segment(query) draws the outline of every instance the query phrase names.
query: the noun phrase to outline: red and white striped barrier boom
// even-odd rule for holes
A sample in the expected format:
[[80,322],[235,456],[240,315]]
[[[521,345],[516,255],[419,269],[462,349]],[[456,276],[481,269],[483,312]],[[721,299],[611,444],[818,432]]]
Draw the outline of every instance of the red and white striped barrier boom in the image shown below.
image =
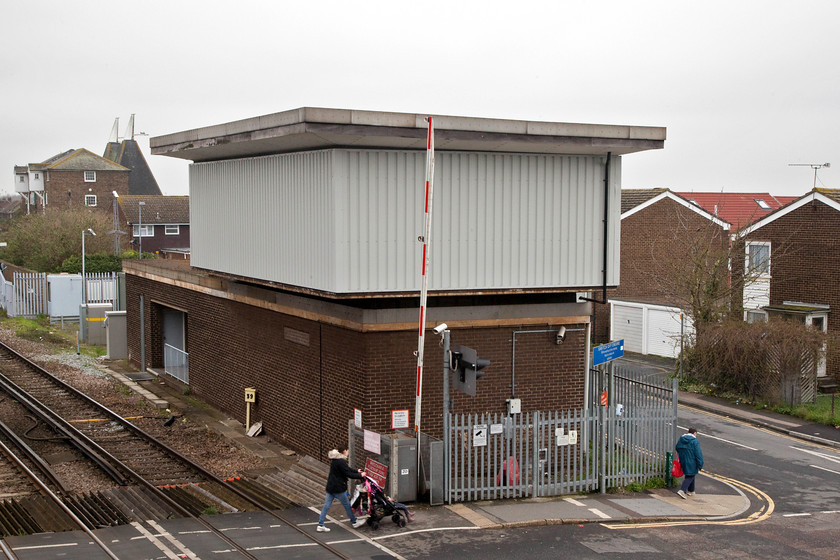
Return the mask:
[[434,165],[434,132],[432,116],[428,116],[427,157],[425,188],[425,230],[422,239],[421,289],[420,300],[417,363],[415,420],[415,432],[419,435],[421,420],[422,381],[426,311],[428,276],[430,256],[430,243],[432,220],[433,187]]

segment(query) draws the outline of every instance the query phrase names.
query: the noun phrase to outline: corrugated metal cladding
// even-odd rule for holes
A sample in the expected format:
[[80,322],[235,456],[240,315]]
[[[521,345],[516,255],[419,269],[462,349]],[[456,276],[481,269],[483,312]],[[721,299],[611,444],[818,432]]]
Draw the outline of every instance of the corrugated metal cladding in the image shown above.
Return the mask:
[[[420,284],[421,244],[426,156],[424,152],[334,149],[321,151],[192,164],[190,175],[191,195],[192,263],[198,267],[336,293],[418,292]],[[598,286],[602,283],[604,178],[604,157],[481,153],[437,152],[429,290],[452,290]],[[611,166],[609,284],[618,282],[620,158],[614,157]]]

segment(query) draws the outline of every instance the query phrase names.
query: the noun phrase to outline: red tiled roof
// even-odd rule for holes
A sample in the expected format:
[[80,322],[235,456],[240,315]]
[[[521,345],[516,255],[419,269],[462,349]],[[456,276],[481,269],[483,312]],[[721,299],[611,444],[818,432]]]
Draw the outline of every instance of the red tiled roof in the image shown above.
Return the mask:
[[[733,193],[711,192],[677,192],[678,195],[696,204],[708,212],[730,223],[737,230],[765,217],[766,215],[793,200],[797,200],[800,197],[776,197],[768,193]],[[763,201],[765,206],[761,205],[759,201]]]

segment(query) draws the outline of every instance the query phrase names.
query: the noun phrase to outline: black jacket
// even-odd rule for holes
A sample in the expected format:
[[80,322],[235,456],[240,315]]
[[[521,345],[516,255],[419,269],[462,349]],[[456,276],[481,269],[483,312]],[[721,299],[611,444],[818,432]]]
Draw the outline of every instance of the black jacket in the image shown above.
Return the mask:
[[347,482],[349,478],[357,479],[361,480],[363,477],[355,470],[351,468],[343,458],[331,459],[330,470],[326,487],[326,492],[332,494],[338,494],[347,492]]

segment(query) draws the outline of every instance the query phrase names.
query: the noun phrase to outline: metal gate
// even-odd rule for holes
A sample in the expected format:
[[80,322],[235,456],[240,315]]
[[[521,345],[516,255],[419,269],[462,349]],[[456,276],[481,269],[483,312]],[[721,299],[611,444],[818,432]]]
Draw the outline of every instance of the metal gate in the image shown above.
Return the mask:
[[[598,403],[585,409],[559,412],[534,412],[523,414],[450,415],[448,445],[449,451],[448,502],[550,496],[588,492],[626,485],[635,482],[641,483],[666,473],[666,454],[672,450],[676,441],[677,389],[676,379],[662,382],[640,380],[629,371],[616,370],[608,372],[593,370],[590,375],[590,392]],[[600,405],[602,394],[607,398],[607,406]]]

